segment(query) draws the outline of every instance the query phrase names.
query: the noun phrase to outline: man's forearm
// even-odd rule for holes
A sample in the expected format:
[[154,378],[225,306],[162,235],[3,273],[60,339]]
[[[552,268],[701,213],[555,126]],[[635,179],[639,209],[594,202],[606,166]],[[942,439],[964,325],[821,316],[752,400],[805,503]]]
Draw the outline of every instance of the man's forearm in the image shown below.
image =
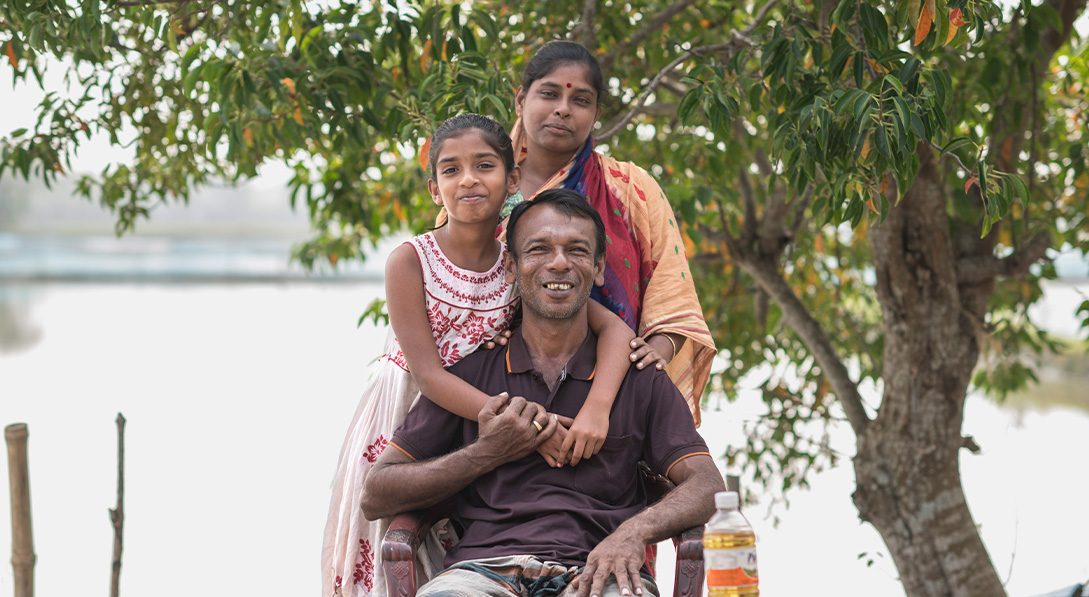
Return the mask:
[[412,461],[395,447],[387,446],[386,451],[396,451],[393,459],[382,458],[368,474],[365,481],[361,505],[366,519],[372,520],[422,508],[438,503],[454,494],[483,474],[497,467],[500,463],[491,455],[482,453],[477,442],[449,454],[427,461]]
[[686,478],[658,502],[620,525],[614,533],[647,544],[656,543],[678,534],[686,529],[706,523],[714,512],[714,493],[726,490],[721,475],[710,457],[694,456],[678,464],[687,464],[692,469]]

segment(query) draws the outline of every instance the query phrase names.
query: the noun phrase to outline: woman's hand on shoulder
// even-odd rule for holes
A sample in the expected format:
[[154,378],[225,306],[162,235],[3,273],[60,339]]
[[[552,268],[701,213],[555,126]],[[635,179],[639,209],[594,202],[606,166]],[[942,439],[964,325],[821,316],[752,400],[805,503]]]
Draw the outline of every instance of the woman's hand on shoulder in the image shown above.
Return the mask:
[[662,356],[657,350],[642,337],[637,336],[630,342],[632,351],[629,357],[632,362],[636,364],[636,368],[641,370],[652,365],[659,370],[663,370],[669,361]]
[[487,341],[480,346],[488,350],[492,350],[498,346],[506,346],[509,338],[511,337],[512,333],[510,329],[506,329],[499,333],[490,340]]

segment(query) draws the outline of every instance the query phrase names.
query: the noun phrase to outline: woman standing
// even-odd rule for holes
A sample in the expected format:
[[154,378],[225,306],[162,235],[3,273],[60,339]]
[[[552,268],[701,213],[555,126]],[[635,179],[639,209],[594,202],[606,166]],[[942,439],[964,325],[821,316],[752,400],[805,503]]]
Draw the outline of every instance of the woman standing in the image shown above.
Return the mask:
[[698,425],[700,395],[707,382],[715,350],[693,284],[679,228],[670,205],[657,182],[641,167],[596,153],[591,132],[600,115],[600,103],[605,90],[600,65],[590,52],[575,42],[555,41],[545,44],[528,63],[514,104],[519,118],[510,134],[521,170],[520,194],[529,200],[543,190],[561,187],[575,190],[586,196],[605,221],[608,245],[605,285],[594,289],[592,297],[626,321],[640,338],[669,360],[667,371],[687,400]]

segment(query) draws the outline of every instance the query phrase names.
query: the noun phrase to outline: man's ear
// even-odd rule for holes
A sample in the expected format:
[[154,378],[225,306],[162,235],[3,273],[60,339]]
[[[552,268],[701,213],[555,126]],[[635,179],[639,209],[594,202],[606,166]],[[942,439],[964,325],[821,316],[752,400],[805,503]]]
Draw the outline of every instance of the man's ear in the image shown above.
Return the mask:
[[598,286],[603,286],[605,281],[604,274],[606,263],[606,258],[603,253],[596,261],[595,266],[594,284]]
[[[526,94],[526,90],[520,85],[516,93],[515,102],[515,107],[517,116],[520,117],[522,116],[523,107]],[[600,106],[598,110],[600,112]]]
[[434,203],[439,206],[443,206],[442,198],[441,198],[437,184],[433,178],[428,178],[428,189]]
[[509,250],[503,253],[503,262],[505,273],[505,279],[508,284],[514,284],[517,278],[516,267],[516,263],[510,251]]
[[508,181],[507,194],[511,195],[518,191],[521,177],[521,167],[516,165],[508,175]]

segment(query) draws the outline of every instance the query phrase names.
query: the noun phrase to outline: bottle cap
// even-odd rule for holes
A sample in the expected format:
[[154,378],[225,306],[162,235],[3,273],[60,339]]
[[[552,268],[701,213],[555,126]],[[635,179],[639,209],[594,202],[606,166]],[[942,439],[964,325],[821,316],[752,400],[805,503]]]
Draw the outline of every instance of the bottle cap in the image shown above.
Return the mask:
[[737,492],[729,491],[715,493],[715,506],[719,509],[738,509],[739,505],[739,496]]

